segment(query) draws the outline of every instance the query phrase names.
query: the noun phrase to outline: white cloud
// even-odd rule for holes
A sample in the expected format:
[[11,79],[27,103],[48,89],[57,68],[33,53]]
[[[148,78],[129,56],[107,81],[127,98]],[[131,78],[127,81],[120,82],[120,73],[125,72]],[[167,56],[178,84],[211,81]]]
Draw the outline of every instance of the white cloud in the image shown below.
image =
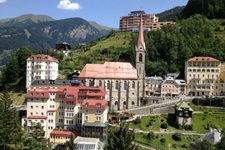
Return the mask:
[[69,0],[60,0],[59,5],[58,3],[57,8],[61,9],[70,10],[77,10],[81,9],[81,6],[77,3],[73,3]]
[[3,3],[7,1],[8,0],[0,0],[0,3]]

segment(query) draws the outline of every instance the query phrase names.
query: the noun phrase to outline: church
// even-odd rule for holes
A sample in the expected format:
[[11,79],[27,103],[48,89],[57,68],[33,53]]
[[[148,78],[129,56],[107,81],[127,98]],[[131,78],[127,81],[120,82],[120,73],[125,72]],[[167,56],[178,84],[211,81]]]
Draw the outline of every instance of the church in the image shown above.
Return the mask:
[[143,25],[142,17],[141,16],[139,27],[138,38],[137,42],[135,46],[135,56],[136,58],[134,62],[135,66],[128,62],[106,62],[103,64],[86,64],[78,77],[85,86],[97,86],[104,87],[107,92],[106,98],[111,110],[114,111],[132,108],[140,106],[142,98],[145,96],[145,57],[146,49],[144,40]]

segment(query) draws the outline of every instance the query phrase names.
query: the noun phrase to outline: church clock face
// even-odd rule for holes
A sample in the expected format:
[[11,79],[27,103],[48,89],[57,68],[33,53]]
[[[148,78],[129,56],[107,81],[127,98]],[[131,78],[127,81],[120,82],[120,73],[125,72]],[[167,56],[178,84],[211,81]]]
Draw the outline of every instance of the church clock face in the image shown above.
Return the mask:
[[141,50],[143,50],[143,47],[141,46],[138,48]]

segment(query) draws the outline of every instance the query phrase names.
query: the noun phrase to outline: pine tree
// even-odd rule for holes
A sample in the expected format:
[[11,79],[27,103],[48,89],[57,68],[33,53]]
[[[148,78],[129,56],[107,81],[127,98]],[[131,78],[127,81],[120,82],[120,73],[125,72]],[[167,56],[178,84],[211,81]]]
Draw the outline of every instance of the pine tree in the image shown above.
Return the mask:
[[37,123],[30,127],[30,131],[29,132],[28,137],[25,142],[25,144],[28,148],[29,146],[29,150],[47,150],[52,148],[50,147],[48,147],[48,141],[45,137],[45,130],[44,132],[43,128],[40,123]]
[[137,150],[138,148],[139,147],[131,142],[133,142],[135,138],[134,131],[130,131],[127,124],[125,124],[125,122],[120,123],[120,124],[119,128],[113,128],[109,131],[108,142],[106,146],[105,147],[106,150]]
[[18,112],[15,107],[14,109],[12,106],[13,102],[10,97],[9,93],[4,92],[1,96],[0,99],[0,145],[2,145],[4,150],[5,149],[9,146],[10,143],[11,145],[13,144],[15,148],[18,148],[19,145],[22,146],[21,139],[23,132],[20,123],[20,121]]
[[75,140],[73,133],[72,135],[71,133],[69,141],[66,142],[66,149],[69,150],[77,150],[78,148],[78,147],[77,143],[74,143],[74,139]]

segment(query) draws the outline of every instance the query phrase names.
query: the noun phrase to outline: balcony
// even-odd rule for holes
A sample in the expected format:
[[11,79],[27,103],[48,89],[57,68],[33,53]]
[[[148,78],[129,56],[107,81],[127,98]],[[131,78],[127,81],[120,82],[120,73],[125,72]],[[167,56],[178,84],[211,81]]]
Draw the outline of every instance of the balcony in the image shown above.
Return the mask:
[[211,91],[212,89],[210,84],[196,84],[196,91]]

